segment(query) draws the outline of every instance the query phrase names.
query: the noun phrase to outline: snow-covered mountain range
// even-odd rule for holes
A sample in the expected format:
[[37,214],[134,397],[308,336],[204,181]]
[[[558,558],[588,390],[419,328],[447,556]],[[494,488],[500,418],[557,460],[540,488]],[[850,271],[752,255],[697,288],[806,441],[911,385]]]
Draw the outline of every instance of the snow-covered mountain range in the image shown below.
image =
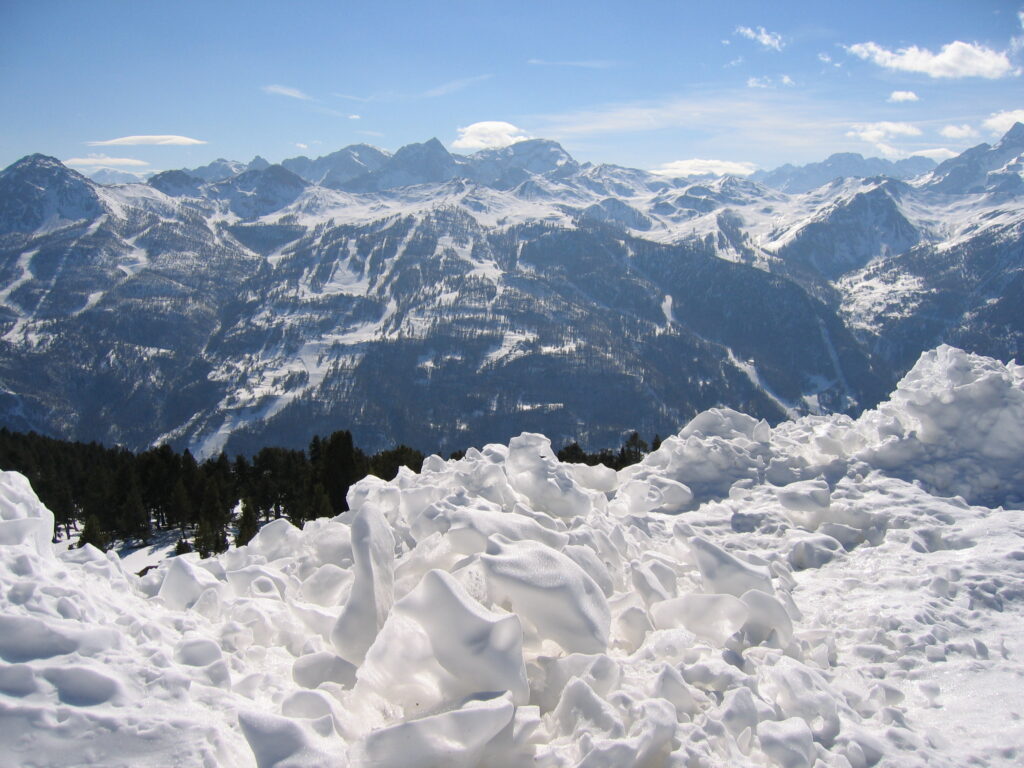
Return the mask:
[[222,160],[200,169],[160,173],[145,184],[99,185],[41,154],[26,157],[0,173],[0,406],[4,425],[140,447],[166,440],[201,453],[250,450],[267,443],[305,445],[311,435],[348,427],[369,450],[402,441],[427,450],[450,451],[534,430],[594,447],[617,444],[625,430],[667,434],[708,406],[731,405],[774,421],[794,414],[825,411],[857,412],[876,403],[922,351],[945,341],[1004,359],[1022,356],[1024,286],[1024,126],[1018,124],[992,147],[984,143],[908,181],[884,176],[834,179],[809,191],[788,192],[741,178],[669,178],[620,166],[579,164],[554,141],[531,140],[466,156],[451,155],[436,139],[389,153],[360,144],[323,157],[243,164]]

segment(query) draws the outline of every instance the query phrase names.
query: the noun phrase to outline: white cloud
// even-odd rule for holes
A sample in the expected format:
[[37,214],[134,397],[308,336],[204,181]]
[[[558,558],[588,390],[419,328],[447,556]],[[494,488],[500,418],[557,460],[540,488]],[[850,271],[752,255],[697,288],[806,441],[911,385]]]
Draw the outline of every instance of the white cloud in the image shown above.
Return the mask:
[[1024,109],[1005,111],[993,114],[983,122],[983,126],[992,133],[1001,135],[1009,131],[1015,123],[1019,122],[1024,123]]
[[776,80],[769,76],[759,77],[751,77],[747,79],[746,84],[748,88],[757,88],[762,89],[773,88],[778,84],[786,86],[794,86],[795,82],[790,76],[784,74]]
[[296,141],[295,146],[300,149],[305,150],[309,148],[307,144],[301,142],[297,142]]
[[966,124],[961,125],[948,125],[942,128],[939,132],[942,136],[952,139],[961,139],[977,137],[978,133],[974,128]]
[[781,36],[778,34],[768,32],[764,27],[760,26],[755,29],[749,27],[741,26],[736,28],[735,33],[743,37],[756,41],[764,47],[778,51],[781,51],[784,46]]
[[957,155],[960,153],[944,148],[933,148],[935,149],[919,150],[914,150],[912,155],[917,156],[923,156],[931,159],[937,162],[941,162]]
[[357,114],[350,114],[349,116],[348,114],[348,119],[353,120],[357,120],[361,119],[361,115]]
[[453,80],[426,91],[422,95],[423,97],[430,98],[438,97],[462,90],[475,84],[482,82],[491,78],[490,74],[481,75]]
[[206,141],[178,135],[135,135],[100,141],[94,141],[84,142],[89,146],[115,146],[138,145],[174,146],[206,145]]
[[840,68],[843,66],[841,62],[837,62],[833,60],[832,56],[827,53],[822,52],[817,55],[818,60],[825,64],[830,65],[835,68]]
[[458,129],[459,137],[450,145],[455,149],[475,150],[499,148],[532,138],[515,125],[501,121],[482,121]]
[[262,87],[263,91],[269,94],[280,95],[300,100],[312,100],[311,97],[300,90],[282,85],[267,85]]
[[654,174],[674,178],[696,175],[733,175],[746,176],[754,173],[758,167],[753,163],[694,158],[666,163],[650,171]]
[[887,69],[923,73],[933,78],[949,78],[978,77],[993,79],[1020,74],[1019,70],[1014,68],[1005,52],[996,51],[983,45],[955,41],[942,47],[939,53],[914,46],[893,51],[871,42],[860,43],[849,46],[846,50],[862,59],[868,60]]
[[915,102],[919,101],[919,98],[915,92],[911,91],[899,91],[893,91],[888,98],[887,101],[892,103]]
[[871,123],[860,123],[852,125],[846,135],[853,138],[857,138],[872,144],[885,157],[892,158],[905,157],[908,153],[893,146],[889,143],[891,139],[903,136],[916,136],[921,135],[921,130],[909,123],[882,121]]
[[566,67],[590,69],[608,69],[617,66],[617,62],[610,60],[586,60],[564,61],[555,61],[533,58],[526,63],[535,66],[545,66]]
[[148,162],[143,161],[132,158],[122,158],[112,157],[102,154],[91,154],[84,158],[71,158],[63,161],[64,165],[71,166],[97,168],[102,167],[120,168],[125,167],[140,167],[149,165]]

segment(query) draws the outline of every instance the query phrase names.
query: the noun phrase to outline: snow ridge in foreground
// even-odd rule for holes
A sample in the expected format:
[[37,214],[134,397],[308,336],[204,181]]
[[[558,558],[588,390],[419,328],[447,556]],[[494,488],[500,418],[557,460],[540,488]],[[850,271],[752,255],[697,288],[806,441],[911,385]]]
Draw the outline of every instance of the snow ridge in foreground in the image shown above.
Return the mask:
[[296,529],[283,519],[266,526],[250,544],[208,561],[176,557],[141,579],[125,571],[116,555],[89,548],[54,553],[49,541],[53,520],[20,474],[0,474],[0,742],[11,765],[255,766],[728,766],[1015,765],[1024,757],[1022,603],[1024,581],[1024,368],[942,347],[924,355],[887,402],[860,417],[809,417],[775,427],[727,409],[704,412],[643,461],[620,472],[558,463],[543,435],[527,434],[447,462],[432,456],[417,475],[405,470],[390,484],[370,477],[351,489],[349,513]]

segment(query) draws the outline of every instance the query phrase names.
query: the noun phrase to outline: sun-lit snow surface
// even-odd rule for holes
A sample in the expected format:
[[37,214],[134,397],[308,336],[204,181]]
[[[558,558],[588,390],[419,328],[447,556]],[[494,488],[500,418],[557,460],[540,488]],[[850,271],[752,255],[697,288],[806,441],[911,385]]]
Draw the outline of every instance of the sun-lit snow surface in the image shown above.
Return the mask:
[[17,473],[0,475],[0,739],[3,765],[202,766],[719,766],[1020,765],[1024,744],[1024,369],[943,347],[924,355],[889,401],[860,418],[809,417],[774,428],[733,411],[705,411],[639,465],[620,471],[559,464],[544,436],[528,434],[448,462],[432,456],[418,475],[404,470],[394,482],[365,479],[350,492],[351,513],[296,529],[283,519],[267,525],[250,545],[206,561],[177,557],[140,579],[94,548],[54,553],[49,540],[53,520]]

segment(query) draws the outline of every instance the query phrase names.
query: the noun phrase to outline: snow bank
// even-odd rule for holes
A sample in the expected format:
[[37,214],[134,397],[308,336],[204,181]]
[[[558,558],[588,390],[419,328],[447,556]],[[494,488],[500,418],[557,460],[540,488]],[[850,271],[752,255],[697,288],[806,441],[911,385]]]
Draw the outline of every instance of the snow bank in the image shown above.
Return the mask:
[[204,562],[190,555],[174,558],[140,579],[92,547],[54,554],[49,541],[53,520],[18,474],[0,474],[0,740],[12,765],[353,766],[915,766],[1017,765],[1024,754],[1023,635],[1024,369],[943,347],[922,357],[888,402],[859,418],[809,417],[774,428],[728,409],[704,412],[639,464],[616,474],[560,464],[544,436],[528,434],[447,462],[431,456],[417,475],[404,470],[389,484],[371,477],[352,487],[349,513],[296,529],[283,520],[266,525],[249,545]]

